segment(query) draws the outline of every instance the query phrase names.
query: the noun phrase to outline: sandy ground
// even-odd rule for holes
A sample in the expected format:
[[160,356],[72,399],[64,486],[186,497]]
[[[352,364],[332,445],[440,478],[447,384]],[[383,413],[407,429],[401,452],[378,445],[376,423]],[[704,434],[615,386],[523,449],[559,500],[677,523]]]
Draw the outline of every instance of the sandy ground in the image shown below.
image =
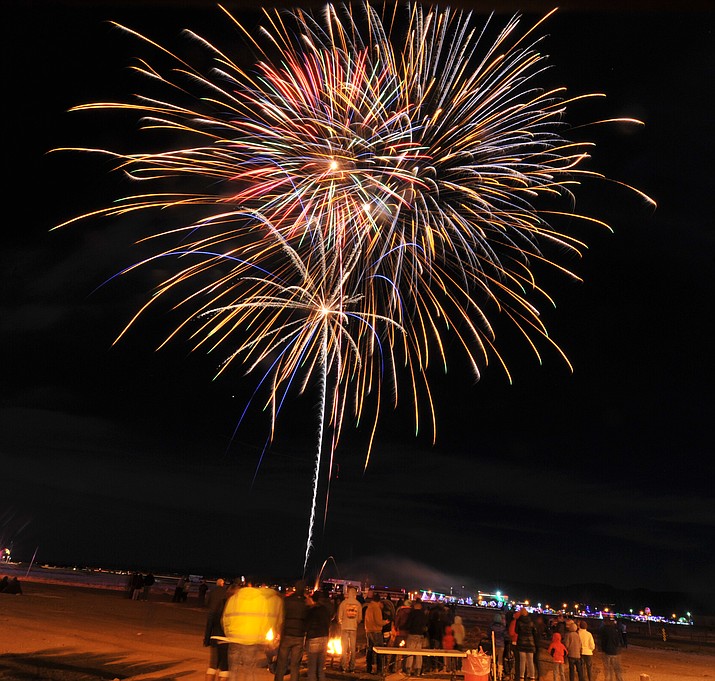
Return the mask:
[[[208,659],[207,651],[202,644],[205,611],[195,603],[173,604],[167,594],[158,594],[149,602],[125,600],[121,593],[53,584],[25,583],[23,596],[0,595],[0,681],[88,681],[121,679],[128,681],[203,681]],[[680,681],[715,678],[715,655],[650,649],[631,646],[621,654],[625,681],[641,681],[641,674],[648,674],[651,681]],[[542,664],[542,680],[549,681],[552,677],[550,661]],[[597,672],[596,681],[604,681],[603,671],[597,655],[593,665]],[[271,676],[265,669],[256,681],[271,681]],[[328,677],[339,678],[340,674],[329,669]],[[387,681],[398,681],[399,675],[393,675]]]

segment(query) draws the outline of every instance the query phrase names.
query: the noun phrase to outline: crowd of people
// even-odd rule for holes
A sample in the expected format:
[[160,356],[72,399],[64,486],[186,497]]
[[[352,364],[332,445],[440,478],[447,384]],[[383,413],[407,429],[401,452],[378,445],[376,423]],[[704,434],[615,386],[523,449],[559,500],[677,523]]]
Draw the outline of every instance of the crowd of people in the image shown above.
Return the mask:
[[149,600],[151,589],[155,582],[155,576],[150,572],[144,575],[138,572],[135,572],[129,575],[126,585],[125,596],[133,600]]
[[[546,645],[554,681],[565,681],[567,672],[569,681],[594,681],[596,674],[592,663],[596,646],[596,642],[586,620],[577,621],[561,614],[551,619],[538,615],[534,616],[527,609],[521,609],[510,615],[508,623],[502,613],[495,614],[492,629],[497,668],[497,680],[505,677],[528,681],[543,678],[546,671],[540,667],[539,651]],[[615,620],[607,619],[600,624],[598,635],[604,670],[605,681],[623,681],[619,655],[620,649],[626,645],[625,628],[619,629]]]
[[[400,672],[407,676],[420,676],[425,672],[454,671],[461,665],[463,656],[452,655],[450,651],[464,651],[467,644],[495,656],[496,681],[507,678],[527,681],[548,678],[550,666],[555,681],[589,681],[595,678],[592,662],[597,643],[585,620],[578,622],[561,615],[552,619],[520,609],[516,613],[497,611],[489,628],[472,627],[469,636],[461,617],[445,605],[423,603],[419,598],[394,602],[375,593],[365,599],[353,589],[337,596],[318,590],[310,592],[301,580],[284,596],[267,586],[255,587],[251,582],[228,585],[220,578],[206,598],[207,616],[204,644],[211,649],[206,681],[225,679],[253,681],[256,668],[267,667],[274,675],[274,681],[284,681],[286,674],[293,681],[298,681],[301,664],[307,655],[307,681],[324,681],[329,639],[338,637],[341,641],[340,670],[346,673],[355,673],[358,653],[358,631],[364,631],[365,649],[365,671],[369,674]],[[615,621],[604,620],[597,635],[605,673],[605,681],[623,681],[618,653],[626,642]],[[549,661],[539,660],[540,650]],[[274,638],[265,640],[268,629]]]

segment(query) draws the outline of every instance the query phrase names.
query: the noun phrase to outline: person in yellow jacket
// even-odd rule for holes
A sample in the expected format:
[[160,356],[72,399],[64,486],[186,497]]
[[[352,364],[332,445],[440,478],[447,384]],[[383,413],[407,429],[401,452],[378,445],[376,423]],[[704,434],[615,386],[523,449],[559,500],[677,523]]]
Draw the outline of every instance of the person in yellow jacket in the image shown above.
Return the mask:
[[273,640],[280,633],[283,617],[283,603],[281,597],[275,590],[265,587],[256,588],[249,584],[241,588],[227,599],[223,613],[222,622],[226,640],[229,642],[229,661],[230,681],[255,681],[257,669],[266,658],[266,648],[273,645]]

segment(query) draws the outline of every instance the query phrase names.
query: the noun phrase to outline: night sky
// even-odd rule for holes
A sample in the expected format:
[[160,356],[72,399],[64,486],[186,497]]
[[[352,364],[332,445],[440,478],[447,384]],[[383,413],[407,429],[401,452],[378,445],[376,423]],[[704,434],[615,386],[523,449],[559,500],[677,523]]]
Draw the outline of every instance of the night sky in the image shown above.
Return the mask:
[[[576,228],[590,246],[583,260],[565,262],[586,280],[581,285],[551,274],[545,280],[558,309],[542,311],[548,328],[575,366],[574,374],[544,345],[542,366],[506,324],[498,326],[514,381],[512,386],[495,363],[476,384],[455,344],[448,373],[431,375],[437,404],[438,432],[435,446],[427,429],[416,437],[408,405],[384,413],[367,470],[363,469],[370,424],[347,428],[338,450],[325,531],[320,522],[311,571],[332,554],[343,577],[369,576],[399,586],[506,588],[515,583],[569,584],[588,582],[708,594],[715,571],[713,472],[713,313],[715,246],[711,206],[713,143],[713,14],[684,10],[647,12],[559,11],[542,29],[553,66],[544,83],[564,83],[572,94],[604,91],[608,98],[575,106],[569,120],[584,121],[628,115],[645,121],[645,127],[601,126],[588,133],[598,144],[590,167],[641,189],[659,202],[656,210],[615,184],[590,185],[579,195],[577,208],[612,224],[615,234],[590,226]],[[140,84],[127,70],[135,56],[151,57],[148,48],[104,22],[115,19],[172,46],[183,45],[179,32],[187,26],[225,47],[239,41],[218,8],[176,3],[12,3],[5,14],[2,67],[4,96],[5,206],[0,265],[0,339],[3,371],[0,386],[0,543],[12,542],[14,559],[54,563],[294,578],[302,573],[316,441],[317,391],[292,400],[279,422],[275,440],[256,469],[270,421],[254,409],[233,438],[234,428],[257,378],[236,372],[212,381],[220,357],[192,353],[182,339],[155,353],[171,320],[151,313],[114,347],[113,341],[170,265],[104,282],[142,254],[132,243],[152,228],[151,217],[85,222],[50,233],[55,224],[107,203],[129,190],[105,159],[47,151],[62,146],[142,147],[134,117],[66,112],[75,103],[128,99]]]

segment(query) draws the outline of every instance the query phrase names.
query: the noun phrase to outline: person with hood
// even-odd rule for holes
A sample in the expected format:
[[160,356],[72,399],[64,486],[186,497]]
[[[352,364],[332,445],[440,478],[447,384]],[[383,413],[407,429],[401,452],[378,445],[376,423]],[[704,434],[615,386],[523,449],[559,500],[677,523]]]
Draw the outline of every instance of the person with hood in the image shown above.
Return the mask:
[[353,587],[349,587],[347,596],[341,603],[338,610],[338,622],[341,632],[342,655],[341,660],[341,671],[346,672],[354,672],[356,661],[357,630],[359,624],[362,620],[362,607],[356,596],[356,589]]
[[[462,617],[456,614],[452,625],[452,629],[455,640],[455,650],[464,651],[464,644],[466,636],[466,631],[463,622]],[[455,658],[456,665],[456,669],[459,670],[462,668],[462,658]]]
[[568,652],[566,646],[562,643],[561,636],[558,632],[554,632],[551,642],[548,647],[547,651],[552,658],[554,666],[553,667],[553,677],[554,681],[565,681],[565,660]]
[[595,648],[595,643],[592,635],[588,630],[586,620],[580,620],[578,633],[581,640],[581,656],[583,676],[585,681],[593,681],[592,661]]
[[[444,634],[441,643],[441,648],[444,650],[455,650],[456,644],[452,626],[450,625],[446,625]],[[457,668],[455,663],[457,658],[451,657],[444,657],[444,668],[451,673]]]
[[296,580],[294,591],[284,598],[283,607],[284,616],[276,665],[274,681],[283,681],[286,671],[290,668],[290,681],[299,681],[300,664],[302,659],[304,643],[306,632],[306,622],[309,606],[313,603],[306,598],[305,591],[306,583],[302,580]]
[[456,615],[453,622],[452,627],[453,634],[455,639],[455,650],[464,650],[464,643],[466,635],[466,631],[463,623],[462,616]]
[[583,676],[581,660],[581,639],[578,633],[578,628],[574,621],[568,621],[566,625],[567,633],[564,642],[568,652],[569,681],[574,681],[577,674],[579,681],[584,681]]
[[498,612],[494,614],[490,630],[490,639],[494,639],[493,653],[496,660],[497,672],[497,678],[500,679],[503,674],[503,660],[505,645],[506,628],[504,624],[502,613]]
[[518,652],[519,662],[519,674],[516,678],[522,678],[526,680],[535,680],[535,675],[534,656],[537,651],[537,637],[535,625],[528,610],[523,608],[516,624],[515,631],[517,638],[516,647]]

